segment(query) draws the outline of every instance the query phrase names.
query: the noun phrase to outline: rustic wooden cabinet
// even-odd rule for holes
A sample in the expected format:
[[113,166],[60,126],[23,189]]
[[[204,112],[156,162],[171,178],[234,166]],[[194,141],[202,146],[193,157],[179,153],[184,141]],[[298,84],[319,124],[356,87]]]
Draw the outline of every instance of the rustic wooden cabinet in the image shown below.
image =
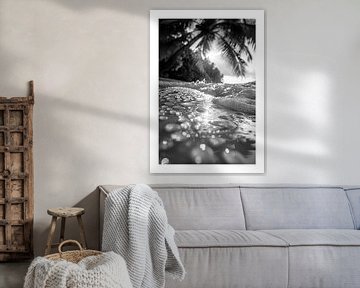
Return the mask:
[[28,258],[32,257],[33,253],[32,237],[33,223],[33,158],[32,154],[33,136],[33,130],[32,119],[34,99],[33,86],[33,82],[30,82],[30,95],[26,97],[0,97],[0,261],[7,261]]

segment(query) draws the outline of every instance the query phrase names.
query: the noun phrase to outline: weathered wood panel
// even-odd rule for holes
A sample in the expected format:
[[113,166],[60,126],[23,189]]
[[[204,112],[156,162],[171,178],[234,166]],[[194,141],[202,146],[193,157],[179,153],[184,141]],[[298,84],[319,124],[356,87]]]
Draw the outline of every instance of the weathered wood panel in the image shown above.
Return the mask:
[[26,97],[0,97],[0,261],[6,261],[15,260],[32,257],[33,253],[33,245],[32,241],[33,227],[33,165],[32,146],[33,142],[32,137],[33,133],[32,118],[32,114],[34,101],[33,84],[31,80],[30,85],[30,96]]

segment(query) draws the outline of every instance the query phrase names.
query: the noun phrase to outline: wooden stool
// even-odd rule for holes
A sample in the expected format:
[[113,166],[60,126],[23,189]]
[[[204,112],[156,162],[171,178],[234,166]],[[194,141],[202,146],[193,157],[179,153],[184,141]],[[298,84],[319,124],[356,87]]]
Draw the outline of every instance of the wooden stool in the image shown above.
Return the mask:
[[[52,218],[45,253],[47,256],[51,251],[51,247],[56,247],[64,240],[65,226],[66,222],[66,218],[73,217],[77,217],[78,222],[80,230],[81,243],[84,249],[87,247],[85,235],[84,227],[81,216],[85,213],[84,208],[72,207],[74,208],[51,208],[47,210],[47,213],[52,216]],[[52,244],[52,241],[54,234],[58,217],[62,218],[61,219],[60,242]]]

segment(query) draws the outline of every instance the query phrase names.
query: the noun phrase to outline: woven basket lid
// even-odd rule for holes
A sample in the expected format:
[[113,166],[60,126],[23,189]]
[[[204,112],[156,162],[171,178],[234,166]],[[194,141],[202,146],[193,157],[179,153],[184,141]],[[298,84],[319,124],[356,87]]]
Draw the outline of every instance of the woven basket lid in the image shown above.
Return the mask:
[[[56,253],[45,256],[47,259],[56,261],[59,260],[65,260],[70,262],[77,263],[83,259],[89,256],[95,256],[100,255],[103,253],[102,252],[95,250],[91,250],[83,249],[83,248],[79,242],[75,240],[65,240],[59,245],[58,249],[58,253]],[[66,244],[70,244],[69,243],[77,245],[79,248],[79,250],[67,251],[62,251],[62,247]]]

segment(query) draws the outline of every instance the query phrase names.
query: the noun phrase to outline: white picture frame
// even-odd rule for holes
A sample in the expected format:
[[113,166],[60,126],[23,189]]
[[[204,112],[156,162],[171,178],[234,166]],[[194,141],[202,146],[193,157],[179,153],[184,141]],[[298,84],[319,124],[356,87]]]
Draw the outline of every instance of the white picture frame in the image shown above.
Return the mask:
[[[265,154],[264,119],[264,10],[151,10],[150,13],[150,172],[153,173],[264,173]],[[256,57],[254,65],[255,69],[256,87],[256,95],[255,102],[256,112],[254,117],[255,121],[255,163],[249,163],[233,164],[231,163],[222,164],[215,163],[211,164],[207,163],[203,164],[175,163],[161,164],[159,145],[159,139],[160,135],[159,126],[159,21],[162,19],[255,19],[256,27]]]

